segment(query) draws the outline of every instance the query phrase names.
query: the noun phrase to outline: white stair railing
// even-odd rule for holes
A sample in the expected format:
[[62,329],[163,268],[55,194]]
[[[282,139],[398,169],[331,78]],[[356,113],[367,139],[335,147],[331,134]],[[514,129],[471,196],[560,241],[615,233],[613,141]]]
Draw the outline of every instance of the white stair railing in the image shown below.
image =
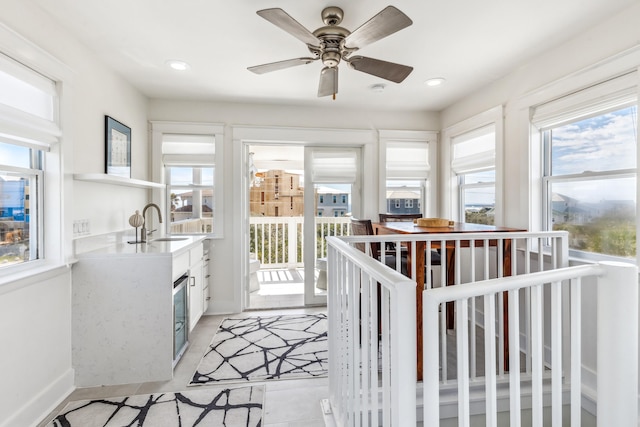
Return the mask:
[[[470,426],[470,402],[471,378],[468,372],[469,360],[467,305],[471,298],[482,297],[484,303],[485,357],[484,390],[486,426],[497,426],[497,402],[499,374],[496,369],[494,326],[496,322],[495,301],[502,292],[509,292],[509,336],[511,341],[518,342],[520,334],[520,291],[530,288],[531,344],[532,367],[530,383],[532,426],[543,426],[544,391],[551,390],[551,426],[563,426],[564,394],[569,393],[571,427],[581,427],[582,392],[581,385],[581,285],[583,277],[596,276],[598,285],[597,328],[598,339],[597,350],[597,422],[597,426],[636,427],[638,422],[638,270],[635,265],[619,263],[603,263],[596,265],[571,267],[424,291],[423,296],[424,343],[435,343],[439,341],[439,312],[446,302],[455,301],[457,317],[457,362],[458,426]],[[438,345],[428,345],[424,353],[424,425],[438,425],[440,418],[440,400],[441,384]],[[510,370],[508,376],[510,425],[521,425],[521,386],[527,373],[520,374],[520,352],[512,351],[510,355]],[[568,324],[563,324],[563,287],[570,286],[569,317]],[[550,337],[546,341],[543,324],[545,310],[550,313]],[[551,360],[544,360],[545,345],[550,346]],[[551,306],[546,310],[544,293],[546,286]],[[570,344],[568,353],[563,350],[567,335]]]
[[329,357],[330,407],[337,424],[341,426],[416,425],[416,399],[415,388],[405,386],[416,383],[416,337],[415,333],[416,315],[415,310],[406,308],[416,306],[415,282],[384,266],[362,252],[333,237],[328,237],[328,281]]
[[[410,265],[416,266],[416,246],[420,241],[425,248],[425,305],[429,295],[438,295],[437,311],[429,301],[429,314],[418,312],[425,332],[415,344],[425,342],[425,392],[420,386],[413,390],[419,404],[425,403],[425,426],[439,418],[433,408],[456,408],[461,421],[473,413],[486,413],[487,425],[495,425],[497,409],[510,404],[511,425],[519,425],[521,405],[532,410],[534,425],[541,425],[542,409],[551,398],[553,426],[561,425],[562,403],[572,402],[571,417],[573,425],[579,425],[581,395],[580,330],[582,319],[579,308],[581,279],[586,270],[565,270],[568,263],[567,232],[526,233],[518,232],[401,236],[354,236],[329,240],[329,299],[331,368],[330,373],[330,404],[339,426],[367,420],[372,425],[408,425],[423,418],[423,410],[415,416],[404,411],[410,421],[393,419],[391,410],[382,404],[385,398],[411,389],[407,384],[390,381],[400,377],[391,363],[382,368],[374,360],[372,350],[361,354],[361,349],[378,345],[384,359],[386,348],[392,348],[395,334],[407,334],[405,328],[398,332],[391,313],[395,310],[412,311],[390,290],[400,285],[402,276],[388,276],[390,269],[348,246],[363,243],[367,252],[374,241],[384,248],[386,242],[394,242],[396,259],[400,259],[402,248],[414,249]],[[599,334],[616,341],[598,347],[598,380],[626,374],[627,383],[617,388],[598,384],[598,422],[609,419],[602,415],[610,404],[618,410],[618,389],[637,397],[637,272],[624,273],[626,267],[611,273],[603,264],[597,268],[599,288],[609,288],[607,277],[624,274],[632,283],[615,292],[617,302],[598,309],[598,324]],[[437,267],[431,265],[430,250],[437,247],[450,264]],[[371,331],[377,323],[376,303],[381,299],[382,332],[378,343]],[[447,312],[455,311],[455,328],[447,327]],[[637,409],[637,404],[628,403],[623,419]],[[434,280],[457,285],[432,289]],[[487,294],[482,291],[487,282],[497,287]],[[614,347],[616,352],[600,357],[600,351]],[[477,330],[484,332],[484,338],[475,339]],[[617,367],[616,373],[607,373],[613,364]],[[414,281],[410,281],[414,293],[418,294]],[[457,298],[464,290],[472,294]],[[414,266],[407,273],[415,278]],[[360,315],[364,315],[365,322],[357,323]],[[415,334],[417,323],[409,327]],[[406,366],[411,358],[402,358]],[[372,389],[379,395],[373,400]],[[402,271],[399,261],[395,270]],[[449,367],[449,356],[455,356]],[[414,304],[422,305],[422,297]],[[485,407],[478,410],[480,400]],[[477,402],[470,406],[472,396]],[[616,358],[625,353],[624,360]],[[624,337],[617,333],[624,329]]]

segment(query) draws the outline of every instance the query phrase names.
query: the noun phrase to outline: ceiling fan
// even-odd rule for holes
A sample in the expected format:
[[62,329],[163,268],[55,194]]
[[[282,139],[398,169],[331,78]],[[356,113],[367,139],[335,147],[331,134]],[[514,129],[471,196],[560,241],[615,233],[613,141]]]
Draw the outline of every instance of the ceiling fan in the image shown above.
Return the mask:
[[343,9],[333,6],[323,9],[321,16],[325,25],[311,32],[280,8],[258,10],[257,14],[300,40],[306,44],[312,56],[297,58],[249,67],[248,70],[258,74],[270,72],[321,60],[325,67],[321,69],[318,93],[318,97],[333,95],[334,100],[338,90],[338,66],[341,61],[346,62],[353,69],[397,83],[401,82],[412,72],[413,67],[362,56],[350,56],[357,50],[411,25],[413,21],[402,12],[393,6],[388,6],[365,23],[352,32],[339,26],[343,18]]

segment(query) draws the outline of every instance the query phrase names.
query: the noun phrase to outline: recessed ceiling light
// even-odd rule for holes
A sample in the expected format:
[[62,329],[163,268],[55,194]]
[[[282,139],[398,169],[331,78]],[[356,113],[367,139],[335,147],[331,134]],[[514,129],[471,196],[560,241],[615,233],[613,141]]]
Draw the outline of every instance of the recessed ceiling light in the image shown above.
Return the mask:
[[181,71],[185,71],[190,69],[190,65],[187,63],[183,61],[179,60],[168,60],[165,64],[174,70]]
[[372,92],[379,93],[383,92],[385,90],[386,86],[385,84],[374,84],[369,87]]
[[441,85],[447,80],[444,78],[438,77],[440,78],[432,78],[425,81],[425,85],[433,87]]

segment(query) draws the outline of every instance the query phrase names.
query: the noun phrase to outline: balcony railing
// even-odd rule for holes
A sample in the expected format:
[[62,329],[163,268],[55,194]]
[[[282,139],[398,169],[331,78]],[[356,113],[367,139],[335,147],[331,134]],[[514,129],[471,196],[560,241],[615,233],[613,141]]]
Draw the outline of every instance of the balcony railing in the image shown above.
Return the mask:
[[[298,268],[303,266],[303,217],[250,217],[250,252],[255,253],[261,264],[261,268]],[[327,254],[326,236],[349,236],[349,217],[315,217],[316,233],[316,258],[325,258]],[[175,217],[170,227],[170,234],[198,234],[211,232],[213,222],[212,218],[180,219]],[[184,213],[189,216],[192,213]]]
[[178,220],[171,222],[170,229],[170,234],[195,234],[212,233],[213,218],[198,218],[192,219],[188,219]]
[[[295,268],[303,266],[303,217],[250,217],[250,252],[255,253],[261,264],[261,268]],[[327,256],[326,236],[349,236],[349,217],[315,217],[316,229],[316,258],[323,258]]]

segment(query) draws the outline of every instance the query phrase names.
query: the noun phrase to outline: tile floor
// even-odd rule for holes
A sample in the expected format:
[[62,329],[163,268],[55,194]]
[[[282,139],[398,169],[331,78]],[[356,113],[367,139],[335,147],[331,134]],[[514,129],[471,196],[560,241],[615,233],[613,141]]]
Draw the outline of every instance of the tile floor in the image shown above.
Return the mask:
[[[265,381],[266,393],[262,426],[267,427],[316,427],[325,426],[320,401],[328,397],[328,378]],[[173,379],[169,381],[129,384],[122,385],[77,389],[47,417],[38,427],[46,426],[69,401],[106,397],[112,397],[168,391],[183,391],[194,387],[186,387],[220,323],[228,315],[202,316],[191,335],[189,347],[175,369]],[[232,316],[247,316],[306,313],[326,312],[326,307],[314,307],[283,310],[252,311]],[[232,383],[226,386],[233,387]]]

